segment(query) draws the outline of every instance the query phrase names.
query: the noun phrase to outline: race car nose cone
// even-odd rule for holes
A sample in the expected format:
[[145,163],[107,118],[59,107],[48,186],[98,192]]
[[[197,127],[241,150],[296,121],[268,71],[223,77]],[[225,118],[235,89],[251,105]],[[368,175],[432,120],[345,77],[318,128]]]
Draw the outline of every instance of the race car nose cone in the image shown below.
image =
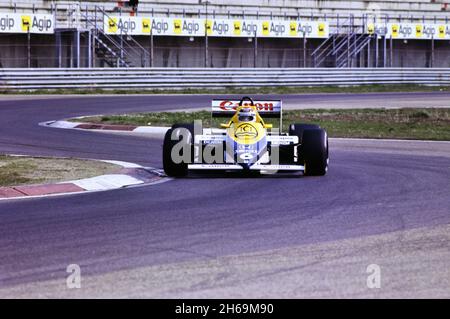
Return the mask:
[[243,153],[239,155],[240,159],[245,161],[253,159],[254,155],[250,153]]
[[249,169],[251,165],[255,162],[257,158],[256,154],[248,153],[243,153],[238,155],[239,158],[238,163],[245,169]]

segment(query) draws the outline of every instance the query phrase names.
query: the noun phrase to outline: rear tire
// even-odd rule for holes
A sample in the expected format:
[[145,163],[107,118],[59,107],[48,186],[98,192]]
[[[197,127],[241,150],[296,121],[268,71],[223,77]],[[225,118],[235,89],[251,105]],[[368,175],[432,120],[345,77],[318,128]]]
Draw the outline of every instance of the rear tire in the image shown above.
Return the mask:
[[304,161],[305,169],[304,174],[307,176],[322,176],[326,174],[328,169],[328,139],[326,131],[322,129],[304,129],[302,139],[302,144],[300,147],[300,151],[302,155]]

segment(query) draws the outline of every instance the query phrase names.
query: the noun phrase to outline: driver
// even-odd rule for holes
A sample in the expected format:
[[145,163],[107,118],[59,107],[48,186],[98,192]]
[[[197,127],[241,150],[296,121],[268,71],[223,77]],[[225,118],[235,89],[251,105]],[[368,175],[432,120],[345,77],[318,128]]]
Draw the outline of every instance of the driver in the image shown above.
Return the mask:
[[256,120],[256,114],[254,110],[250,108],[243,108],[239,111],[238,118],[239,122],[255,122]]

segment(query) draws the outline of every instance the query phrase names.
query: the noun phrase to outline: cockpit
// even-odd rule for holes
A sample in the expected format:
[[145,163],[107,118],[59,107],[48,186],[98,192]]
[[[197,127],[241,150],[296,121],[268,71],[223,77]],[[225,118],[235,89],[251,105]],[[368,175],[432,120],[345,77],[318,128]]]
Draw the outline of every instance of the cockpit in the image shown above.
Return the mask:
[[254,110],[250,108],[242,108],[239,112],[238,117],[238,121],[241,122],[255,122],[256,120],[256,114]]

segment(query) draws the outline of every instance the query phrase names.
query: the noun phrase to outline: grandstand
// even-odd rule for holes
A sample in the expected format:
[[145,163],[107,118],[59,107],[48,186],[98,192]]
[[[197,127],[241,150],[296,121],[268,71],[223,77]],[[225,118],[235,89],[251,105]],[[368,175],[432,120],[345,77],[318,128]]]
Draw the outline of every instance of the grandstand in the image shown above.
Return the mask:
[[[446,1],[432,0],[399,1],[389,0],[366,1],[308,0],[255,0],[251,1],[187,0],[140,0],[134,8],[126,1],[63,1],[24,0],[20,1],[1,1],[0,6],[0,67],[218,67],[450,67],[450,6]],[[301,34],[282,36],[275,34],[264,35],[256,32],[246,35],[235,36],[231,34],[220,36],[209,35],[204,31],[194,34],[157,34],[156,24],[148,34],[131,32],[125,28],[119,28],[121,33],[108,32],[107,22],[116,21],[118,16],[125,21],[141,23],[147,20],[174,23],[178,21],[220,21],[224,26],[228,20],[232,29],[232,21],[261,21],[260,29],[264,28],[263,21],[273,22],[277,25],[289,27],[289,22],[308,27],[326,27],[326,32],[321,35]],[[33,13],[45,20],[48,16],[55,19],[49,32],[19,29],[15,32],[2,27],[11,16],[17,15],[17,19]],[[411,31],[408,35],[370,31],[370,24],[376,31],[384,27]],[[429,29],[436,29],[433,34],[426,34]],[[439,36],[437,32],[442,29],[443,37]]]

